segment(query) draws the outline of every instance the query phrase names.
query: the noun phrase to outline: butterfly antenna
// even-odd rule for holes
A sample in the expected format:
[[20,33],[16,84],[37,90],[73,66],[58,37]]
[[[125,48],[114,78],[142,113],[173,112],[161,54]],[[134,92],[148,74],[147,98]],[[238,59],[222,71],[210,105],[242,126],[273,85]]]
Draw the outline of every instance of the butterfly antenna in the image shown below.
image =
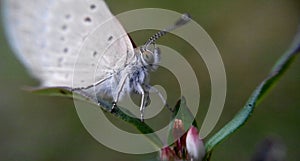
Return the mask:
[[187,13],[184,13],[179,20],[176,21],[173,25],[166,28],[158,32],[149,38],[147,42],[145,43],[141,49],[143,51],[145,51],[149,45],[154,44],[156,40],[165,35],[169,32],[184,25],[190,21],[191,20],[191,16]]

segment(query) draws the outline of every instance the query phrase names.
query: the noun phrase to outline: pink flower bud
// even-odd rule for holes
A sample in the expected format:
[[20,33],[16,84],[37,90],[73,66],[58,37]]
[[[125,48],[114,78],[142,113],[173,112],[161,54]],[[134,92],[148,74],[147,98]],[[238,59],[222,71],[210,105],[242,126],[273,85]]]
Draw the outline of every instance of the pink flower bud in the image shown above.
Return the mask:
[[174,160],[176,156],[175,152],[169,147],[165,147],[161,149],[160,152],[160,160],[163,161],[174,161]]
[[200,160],[204,157],[205,153],[205,148],[202,139],[200,139],[197,128],[193,126],[192,125],[188,132],[186,138],[186,145],[187,151],[189,155],[192,160]]

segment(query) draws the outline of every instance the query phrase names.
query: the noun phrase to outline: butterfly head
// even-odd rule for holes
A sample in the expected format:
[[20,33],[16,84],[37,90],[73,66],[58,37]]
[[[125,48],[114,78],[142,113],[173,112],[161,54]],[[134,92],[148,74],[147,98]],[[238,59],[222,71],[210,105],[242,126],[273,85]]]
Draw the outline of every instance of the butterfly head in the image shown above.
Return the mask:
[[153,50],[149,49],[142,50],[144,49],[140,48],[139,53],[141,61],[143,65],[144,66],[149,69],[152,70],[156,70],[160,61],[160,51],[158,47],[155,47]]
[[[159,48],[155,46],[156,40],[157,40],[169,32],[188,23],[191,19],[190,15],[186,13],[182,15],[180,19],[179,19],[172,25],[158,32],[148,39],[148,40],[144,45],[140,47],[138,52],[140,53],[141,57],[142,64],[148,68],[150,67],[150,69],[155,70],[158,66],[158,64],[160,60],[160,52]],[[154,49],[149,48],[153,45]]]

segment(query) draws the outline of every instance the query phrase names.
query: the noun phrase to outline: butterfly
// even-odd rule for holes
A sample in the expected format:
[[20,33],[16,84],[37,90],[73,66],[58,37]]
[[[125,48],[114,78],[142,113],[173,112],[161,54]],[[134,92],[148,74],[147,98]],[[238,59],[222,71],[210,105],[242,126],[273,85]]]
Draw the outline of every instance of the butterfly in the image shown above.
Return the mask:
[[73,91],[91,98],[96,101],[101,98],[112,102],[112,110],[116,107],[119,100],[127,93],[135,92],[141,95],[140,112],[142,122],[144,118],[144,109],[150,103],[149,92],[154,91],[159,95],[166,105],[166,102],[160,93],[149,84],[149,73],[157,69],[160,61],[160,49],[155,45],[155,41],[170,31],[175,29],[189,22],[190,18],[189,14],[183,14],[182,17],[171,26],[164,29],[155,34],[142,46],[136,47],[120,23],[111,12],[103,0],[61,0],[57,1],[51,0],[4,0],[5,24],[10,43],[15,53],[31,74],[31,75],[39,80],[41,88],[62,87],[68,87]]

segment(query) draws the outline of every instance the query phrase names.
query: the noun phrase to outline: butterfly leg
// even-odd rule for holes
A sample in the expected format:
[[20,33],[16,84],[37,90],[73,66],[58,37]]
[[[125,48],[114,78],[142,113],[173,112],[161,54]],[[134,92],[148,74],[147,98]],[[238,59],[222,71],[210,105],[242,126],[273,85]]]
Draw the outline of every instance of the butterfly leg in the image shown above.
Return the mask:
[[158,89],[156,89],[156,88],[149,85],[147,85],[147,87],[149,90],[149,92],[152,92],[157,94],[160,98],[166,108],[172,112],[175,111],[171,108],[170,108],[166,100]]
[[146,94],[147,95],[149,96],[149,94],[150,93],[146,92],[145,91],[141,85],[139,84],[137,84],[136,89],[142,96],[140,106],[140,118],[143,123],[144,119],[144,113],[145,105],[148,104],[145,99]]
[[124,77],[122,77],[121,81],[120,79],[120,84],[118,84],[117,88],[116,92],[117,91],[115,95],[113,97],[114,101],[112,103],[112,107],[111,111],[112,110],[117,107],[117,102],[118,102],[122,92],[124,89],[126,82],[128,79],[128,75]]

